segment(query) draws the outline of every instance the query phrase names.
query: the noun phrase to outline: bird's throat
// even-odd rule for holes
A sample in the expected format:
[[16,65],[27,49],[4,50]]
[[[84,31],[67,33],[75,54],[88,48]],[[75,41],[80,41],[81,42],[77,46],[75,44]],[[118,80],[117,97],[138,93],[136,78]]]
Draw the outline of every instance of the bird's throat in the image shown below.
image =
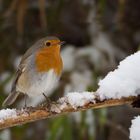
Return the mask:
[[63,65],[62,59],[60,53],[60,48],[57,46],[53,46],[48,48],[43,48],[38,51],[35,57],[36,57],[35,61],[37,70],[39,72],[47,72],[52,69],[53,69],[56,74],[59,75],[60,75],[62,71]]

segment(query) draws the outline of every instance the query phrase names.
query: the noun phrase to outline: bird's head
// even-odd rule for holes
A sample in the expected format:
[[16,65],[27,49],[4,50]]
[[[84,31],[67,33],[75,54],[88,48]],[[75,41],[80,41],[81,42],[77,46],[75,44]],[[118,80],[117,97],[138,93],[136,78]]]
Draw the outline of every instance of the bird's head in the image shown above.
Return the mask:
[[56,73],[60,73],[62,68],[62,61],[60,53],[60,49],[61,47],[64,43],[64,41],[59,41],[61,40],[56,37],[47,37],[40,40],[40,47],[36,54],[36,63],[38,67],[37,66],[39,72],[40,71],[48,71],[50,69],[56,69],[54,70],[58,72]]

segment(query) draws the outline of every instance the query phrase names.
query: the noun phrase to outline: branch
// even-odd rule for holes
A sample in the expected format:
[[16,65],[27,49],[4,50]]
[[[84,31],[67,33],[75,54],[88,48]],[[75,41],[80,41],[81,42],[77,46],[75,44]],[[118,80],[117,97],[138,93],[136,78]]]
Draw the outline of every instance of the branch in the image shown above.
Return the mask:
[[[76,108],[71,105],[67,102],[63,103],[59,100],[56,102],[51,104],[51,106],[49,110],[45,106],[43,107],[31,107],[19,110],[13,109],[10,110],[14,110],[16,114],[7,116],[5,118],[5,116],[1,119],[0,117],[0,129],[2,129],[15,126],[39,120],[53,117],[57,115],[67,114],[68,113],[81,111],[89,109],[104,108],[102,107],[116,106],[124,104],[130,104],[139,98],[140,97],[132,97],[134,96],[118,99],[112,99],[101,101],[100,102],[98,98],[95,94],[94,96],[95,96],[94,102],[90,101],[91,102],[87,102],[82,106]],[[62,97],[64,98],[59,98],[62,99],[66,99],[66,97]],[[1,109],[1,113],[0,116],[1,118],[2,111]]]

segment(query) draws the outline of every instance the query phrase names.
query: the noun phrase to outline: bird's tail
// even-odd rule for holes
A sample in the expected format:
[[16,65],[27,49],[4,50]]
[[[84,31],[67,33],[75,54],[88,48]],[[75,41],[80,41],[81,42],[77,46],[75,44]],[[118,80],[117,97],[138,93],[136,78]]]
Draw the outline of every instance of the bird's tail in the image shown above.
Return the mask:
[[3,106],[8,106],[14,103],[14,102],[18,96],[19,94],[19,92],[16,92],[14,91],[9,94],[9,95],[4,101],[2,105]]

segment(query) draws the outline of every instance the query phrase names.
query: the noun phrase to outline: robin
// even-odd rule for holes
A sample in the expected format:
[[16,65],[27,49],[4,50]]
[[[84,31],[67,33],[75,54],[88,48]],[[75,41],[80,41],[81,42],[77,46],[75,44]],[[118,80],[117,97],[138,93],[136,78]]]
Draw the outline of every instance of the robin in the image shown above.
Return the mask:
[[7,97],[3,103],[3,106],[12,105],[20,93],[24,93],[26,95],[30,97],[35,96],[42,94],[47,98],[48,95],[53,89],[57,84],[60,78],[63,66],[62,57],[61,59],[60,50],[61,46],[65,42],[61,42],[57,37],[46,37],[38,41],[32,46],[26,52],[23,56],[17,70],[12,86],[11,92],[8,97]]

